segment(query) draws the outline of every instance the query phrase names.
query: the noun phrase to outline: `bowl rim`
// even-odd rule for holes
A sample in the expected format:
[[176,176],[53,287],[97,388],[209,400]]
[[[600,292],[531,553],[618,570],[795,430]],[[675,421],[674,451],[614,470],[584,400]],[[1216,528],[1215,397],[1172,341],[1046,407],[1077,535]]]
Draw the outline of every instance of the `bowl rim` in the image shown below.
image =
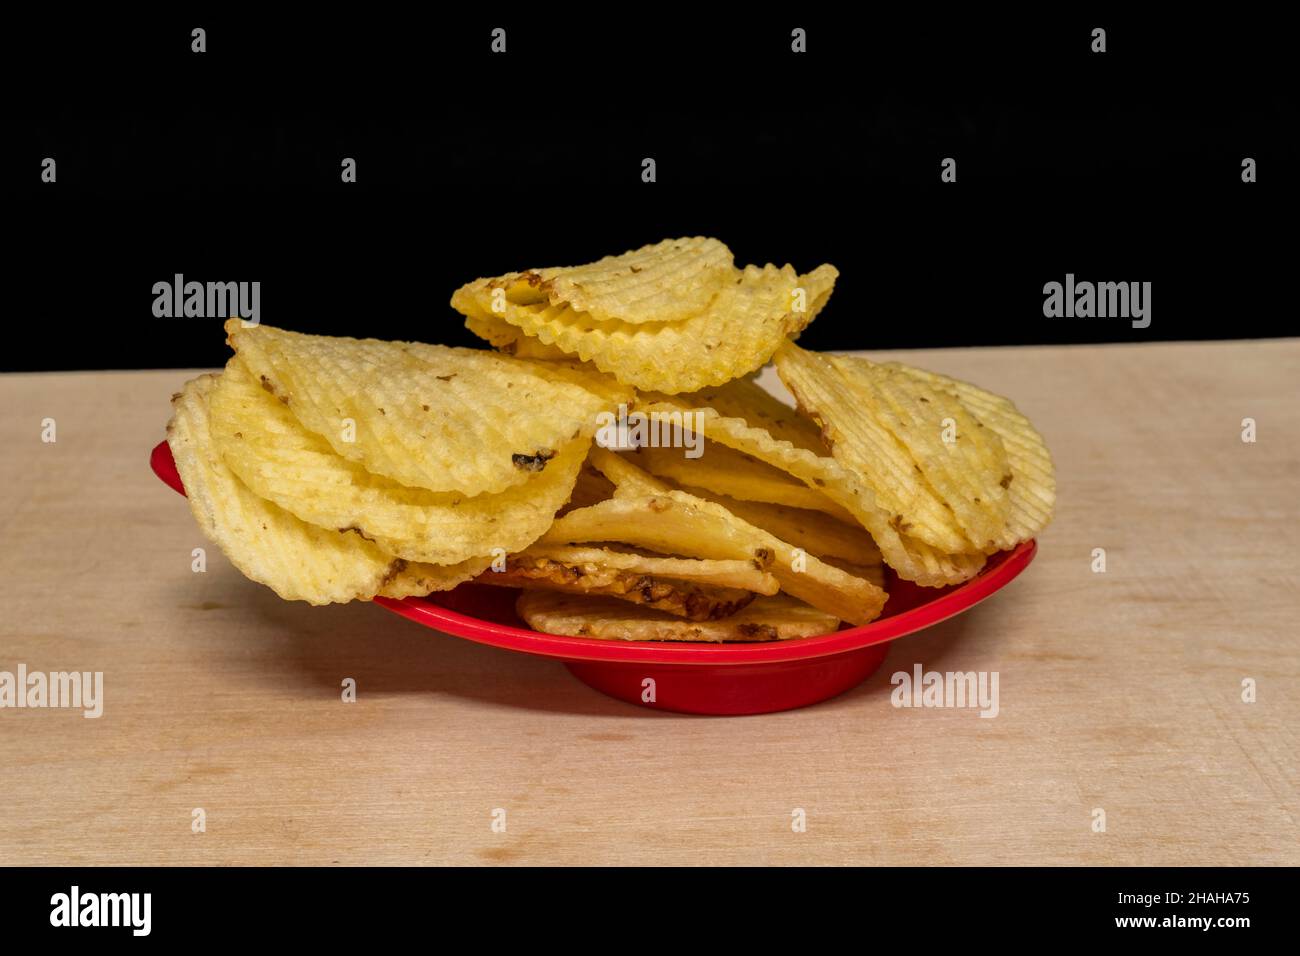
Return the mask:
[[[1013,581],[1032,561],[1037,551],[1036,540],[1029,540],[1011,550],[996,554],[976,577],[920,605],[870,623],[818,636],[762,643],[731,643],[628,641],[549,634],[476,617],[445,607],[425,597],[392,598],[376,597],[374,603],[419,624],[475,642],[534,655],[577,661],[622,662],[632,664],[735,665],[789,662],[836,655],[894,640],[927,628],[974,607]],[[502,590],[503,599],[512,600],[514,591]]]

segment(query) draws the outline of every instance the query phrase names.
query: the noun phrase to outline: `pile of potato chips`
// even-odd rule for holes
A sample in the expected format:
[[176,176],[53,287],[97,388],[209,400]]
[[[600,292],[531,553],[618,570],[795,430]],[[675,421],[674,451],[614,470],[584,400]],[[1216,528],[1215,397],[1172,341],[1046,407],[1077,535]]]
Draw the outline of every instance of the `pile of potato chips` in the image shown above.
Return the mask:
[[[610,639],[681,641],[755,641],[805,637],[875,620],[886,604],[886,564],[898,578],[937,588],[976,576],[989,555],[1034,537],[1050,520],[1056,491],[1051,459],[1039,435],[1010,401],[966,383],[902,365],[803,351],[793,341],[828,301],[838,272],[827,264],[801,276],[790,267],[736,267],[727,247],[712,238],[670,240],[582,267],[533,269],[475,281],[456,291],[451,303],[496,350],[307,335],[231,320],[225,326],[234,355],[222,373],[193,379],[177,397],[167,437],[197,521],[240,570],[286,599],[323,603],[428,594],[471,581],[518,589],[518,615],[538,631]],[[799,408],[784,405],[748,377],[772,359]]]

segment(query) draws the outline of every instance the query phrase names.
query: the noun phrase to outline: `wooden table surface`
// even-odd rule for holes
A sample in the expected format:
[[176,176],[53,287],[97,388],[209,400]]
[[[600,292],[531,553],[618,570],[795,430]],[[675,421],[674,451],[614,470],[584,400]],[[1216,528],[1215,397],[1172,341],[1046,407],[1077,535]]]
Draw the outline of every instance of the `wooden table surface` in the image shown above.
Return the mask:
[[[609,699],[574,680],[559,662],[493,649],[424,629],[368,604],[317,608],[283,602],[235,572],[213,546],[205,574],[191,572],[191,548],[206,545],[184,503],[149,472],[147,454],[162,435],[170,396],[192,372],[0,375],[0,581],[0,669],[104,671],[104,716],[89,720],[76,710],[0,709],[0,864],[736,863],[897,864],[1298,864],[1297,731],[1300,726],[1300,440],[1300,340],[1267,342],[893,352],[888,356],[970,379],[1012,396],[1043,432],[1058,464],[1059,508],[1034,564],[1014,584],[971,612],[897,643],[872,679],[841,697],[801,711],[746,718],[699,718],[649,711]],[[893,708],[890,675],[919,663],[928,671],[998,671],[1001,712],[991,720],[973,710]],[[340,701],[343,678],[356,678],[357,703]],[[57,442],[40,441],[43,418],[56,419]],[[1245,417],[1257,421],[1257,442],[1240,440]],[[1093,549],[1106,549],[1107,572],[1093,573]],[[205,810],[206,832],[192,833],[193,809]],[[491,829],[495,808],[506,810],[506,832]],[[791,828],[795,808],[806,811],[806,833]],[[1255,681],[1257,701],[1241,700],[1245,678]],[[1094,810],[1105,810],[1106,832],[1094,832]]]

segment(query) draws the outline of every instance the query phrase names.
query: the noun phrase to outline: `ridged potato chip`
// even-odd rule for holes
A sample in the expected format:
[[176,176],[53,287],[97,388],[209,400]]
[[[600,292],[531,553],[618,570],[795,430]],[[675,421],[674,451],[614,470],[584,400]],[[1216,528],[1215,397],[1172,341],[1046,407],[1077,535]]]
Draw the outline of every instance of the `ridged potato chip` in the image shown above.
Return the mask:
[[864,625],[878,616],[888,596],[881,589],[822,562],[819,558],[801,552],[765,531],[743,521],[720,506],[677,490],[639,497],[620,497],[569,513],[558,519],[541,541],[545,544],[576,544],[582,542],[623,542],[664,553],[704,558],[750,560],[758,567],[771,571],[785,591],[842,620]]
[[415,488],[366,471],[361,465],[337,455],[325,439],[304,429],[288,408],[260,386],[237,357],[232,359],[211,395],[211,435],[226,464],[249,489],[305,521],[325,528],[354,531],[390,554],[412,561],[445,565],[490,554],[498,547],[507,553],[521,550],[542,535],[570,495],[591,440],[582,437],[562,448],[544,470],[506,491],[473,496]]
[[[578,437],[595,433],[598,413],[618,407],[613,383],[573,368],[526,362],[484,350],[306,335],[264,326],[242,328],[238,319],[226,323],[228,340],[251,373],[283,402],[306,429],[325,438],[336,453],[371,472],[408,485],[440,492],[495,493],[523,483],[546,467],[547,462]],[[590,388],[578,383],[590,378]]]
[[776,359],[778,374],[797,400],[801,409],[821,424],[824,437],[834,458],[870,485],[878,505],[890,513],[895,529],[949,554],[978,551],[943,498],[931,486],[906,445],[879,418],[853,373],[834,361],[832,356],[806,351],[790,343],[781,349]]
[[761,367],[787,337],[804,329],[829,299],[838,272],[826,264],[802,277],[791,267],[750,266],[724,286],[703,311],[679,321],[631,323],[615,319],[600,320],[565,303],[536,302],[516,283],[508,289],[494,289],[482,280],[457,290],[451,305],[470,319],[500,318],[519,329],[521,337],[531,336],[594,365],[627,385],[674,394],[722,384]]
[[773,439],[787,441],[795,447],[812,451],[819,455],[829,455],[818,427],[794,408],[781,401],[751,378],[738,378],[723,385],[674,396],[651,392],[643,393],[638,400],[638,405],[645,406],[667,403],[681,409],[712,409],[718,417],[744,420],[752,427],[764,429]]
[[851,514],[870,534],[879,547],[886,562],[904,579],[926,586],[942,586],[960,583],[975,576],[986,561],[983,554],[971,553],[949,554],[897,531],[895,517],[878,505],[873,490],[864,479],[832,457],[775,437],[762,426],[743,417],[724,417],[708,406],[692,408],[690,401],[694,396],[680,396],[670,400],[638,405],[638,410],[650,415],[660,410],[698,410],[703,416],[703,430],[712,441],[726,445],[783,470],[810,486],[821,491]]
[[730,250],[715,238],[695,237],[668,240],[582,266],[533,269],[481,282],[492,288],[506,289],[519,302],[547,302],[553,305],[566,304],[598,321],[616,320],[629,323],[670,322],[685,319],[703,312],[726,283],[733,281],[736,272]]
[[1009,508],[1005,533],[994,543],[999,550],[1006,550],[1033,538],[1045,528],[1052,518],[1056,495],[1056,486],[1053,462],[1042,437],[1010,400],[973,385],[935,373],[896,363],[886,363],[888,367],[899,370],[956,396],[972,415],[1001,438],[1010,468],[1009,477],[1003,477]]
[[174,413],[167,430],[167,438],[192,511],[201,529],[248,578],[268,586],[284,600],[302,600],[316,605],[371,598],[379,594],[396,597],[447,590],[480,574],[491,559],[473,559],[451,567],[407,563],[355,534],[320,528],[305,522],[251,492],[224,464],[211,437],[208,403],[218,379],[212,374],[190,381],[174,399]]
[[605,596],[665,612],[694,621],[705,621],[730,616],[755,598],[753,591],[656,576],[638,571],[615,568],[601,563],[572,564],[528,555],[510,556],[504,571],[488,570],[479,576],[478,582],[498,586],[548,590],[593,596]]
[[535,630],[547,633],[614,640],[651,641],[747,642],[791,639],[833,633],[840,624],[836,618],[784,594],[758,598],[734,615],[719,620],[692,622],[652,609],[630,605],[608,598],[586,597],[547,591],[523,591],[517,600],[516,611]]

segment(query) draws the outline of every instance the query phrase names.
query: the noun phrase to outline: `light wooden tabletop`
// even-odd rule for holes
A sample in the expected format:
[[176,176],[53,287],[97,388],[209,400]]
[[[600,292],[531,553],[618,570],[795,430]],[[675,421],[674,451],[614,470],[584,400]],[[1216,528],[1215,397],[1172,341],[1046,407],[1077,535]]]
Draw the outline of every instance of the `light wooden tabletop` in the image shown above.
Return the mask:
[[[1297,786],[1300,715],[1300,340],[1248,343],[945,350],[887,356],[967,378],[1012,396],[1043,432],[1057,460],[1060,505],[1034,564],[1013,584],[971,612],[894,645],[881,671],[847,695],[804,710],[742,719],[659,714],[611,700],[575,681],[560,663],[481,646],[421,628],[369,604],[316,608],[286,603],[241,576],[211,547],[207,573],[191,572],[191,549],[205,545],[184,503],[149,472],[147,454],[162,436],[171,394],[192,372],[0,375],[0,581],[0,671],[103,671],[103,716],[89,720],[73,709],[0,709],[0,864],[532,863],[1193,864],[1300,863]],[[988,720],[972,710],[894,708],[890,675],[919,663],[928,671],[997,671],[1000,713]],[[345,677],[357,680],[357,703],[340,701]],[[1257,441],[1241,441],[1243,418],[1256,420]],[[40,440],[45,418],[55,419],[56,442]],[[1095,548],[1105,548],[1106,573],[1093,572]],[[492,830],[495,809],[505,809],[505,833]],[[194,809],[203,809],[206,830],[193,833]],[[791,827],[795,810],[806,812],[805,833]],[[1242,700],[1245,679],[1254,682],[1256,702]]]

